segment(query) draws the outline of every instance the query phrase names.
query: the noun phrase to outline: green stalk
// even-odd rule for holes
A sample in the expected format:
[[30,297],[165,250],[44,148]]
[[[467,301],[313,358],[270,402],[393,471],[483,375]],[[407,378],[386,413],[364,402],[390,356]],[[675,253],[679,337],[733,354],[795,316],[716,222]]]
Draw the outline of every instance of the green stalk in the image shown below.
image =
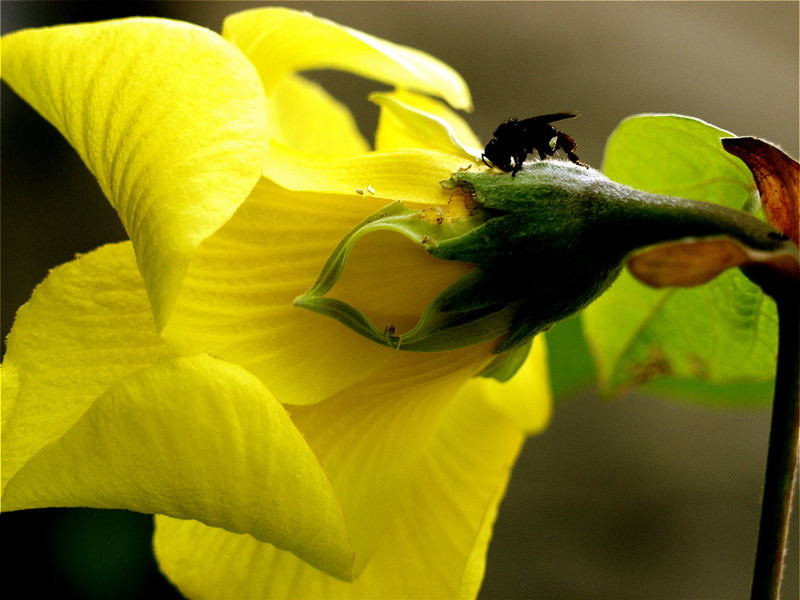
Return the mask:
[[775,295],[779,321],[779,343],[774,398],[768,448],[767,463],[751,596],[751,600],[778,600],[786,555],[793,495],[797,475],[798,453],[798,434],[800,423],[800,316],[797,294]]

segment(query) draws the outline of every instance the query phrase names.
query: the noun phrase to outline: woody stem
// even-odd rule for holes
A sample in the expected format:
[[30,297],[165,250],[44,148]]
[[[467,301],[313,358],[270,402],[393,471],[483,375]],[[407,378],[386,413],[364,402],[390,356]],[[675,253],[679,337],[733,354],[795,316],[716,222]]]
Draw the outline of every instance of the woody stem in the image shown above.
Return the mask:
[[797,293],[784,296],[775,295],[779,320],[779,344],[772,416],[769,438],[767,463],[754,571],[750,600],[778,600],[787,547],[792,501],[797,472],[798,454],[798,435],[800,411],[800,314],[797,309]]

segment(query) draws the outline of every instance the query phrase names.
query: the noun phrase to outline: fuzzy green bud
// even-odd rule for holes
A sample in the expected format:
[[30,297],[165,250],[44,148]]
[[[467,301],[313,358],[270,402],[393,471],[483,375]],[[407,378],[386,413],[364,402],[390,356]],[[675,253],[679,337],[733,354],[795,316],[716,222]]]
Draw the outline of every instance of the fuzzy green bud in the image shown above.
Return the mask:
[[[469,208],[459,219],[433,220],[422,210],[397,202],[372,215],[349,233],[330,257],[314,287],[296,299],[295,304],[337,319],[373,341],[403,350],[436,351],[452,349],[498,338],[497,351],[508,359],[494,367],[501,373],[517,360],[510,351],[524,352],[527,343],[538,333],[585,307],[613,283],[628,256],[637,249],[661,242],[689,237],[730,236],[751,249],[774,251],[786,245],[785,236],[746,213],[713,204],[647,193],[613,182],[594,169],[559,161],[540,161],[515,175],[459,172],[441,184],[466,201]],[[340,276],[352,245],[361,237],[379,229],[398,232],[441,259],[474,264],[473,269],[442,292],[429,304],[415,328],[401,335],[379,330],[355,307],[325,295]]]

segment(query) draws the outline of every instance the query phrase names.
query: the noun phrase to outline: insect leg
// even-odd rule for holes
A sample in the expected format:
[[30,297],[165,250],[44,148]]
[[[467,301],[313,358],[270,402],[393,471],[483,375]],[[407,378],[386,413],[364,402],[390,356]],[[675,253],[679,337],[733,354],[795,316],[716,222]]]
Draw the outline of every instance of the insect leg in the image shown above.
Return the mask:
[[527,152],[525,150],[521,150],[513,154],[513,161],[512,178],[520,171],[527,156]]
[[546,146],[542,146],[540,145],[535,148],[537,150],[540,160],[544,160],[546,159],[548,155],[552,155],[554,151],[550,151]]
[[572,137],[562,132],[557,132],[557,140],[556,147],[565,152],[570,161],[581,166],[588,167],[588,165],[582,162],[574,151],[577,147],[577,145]]

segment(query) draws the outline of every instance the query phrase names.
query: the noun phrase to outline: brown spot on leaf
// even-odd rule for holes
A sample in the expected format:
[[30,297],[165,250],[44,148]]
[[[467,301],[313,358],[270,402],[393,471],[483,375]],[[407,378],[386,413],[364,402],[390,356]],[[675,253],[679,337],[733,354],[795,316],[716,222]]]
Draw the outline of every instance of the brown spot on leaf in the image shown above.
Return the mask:
[[672,368],[662,348],[658,346],[649,346],[648,353],[644,361],[637,363],[633,363],[629,366],[630,380],[634,385],[640,385],[655,378],[669,376],[672,372]]
[[687,356],[692,374],[696,377],[702,379],[706,379],[709,377],[710,371],[708,364],[706,360],[696,355],[691,355]]

